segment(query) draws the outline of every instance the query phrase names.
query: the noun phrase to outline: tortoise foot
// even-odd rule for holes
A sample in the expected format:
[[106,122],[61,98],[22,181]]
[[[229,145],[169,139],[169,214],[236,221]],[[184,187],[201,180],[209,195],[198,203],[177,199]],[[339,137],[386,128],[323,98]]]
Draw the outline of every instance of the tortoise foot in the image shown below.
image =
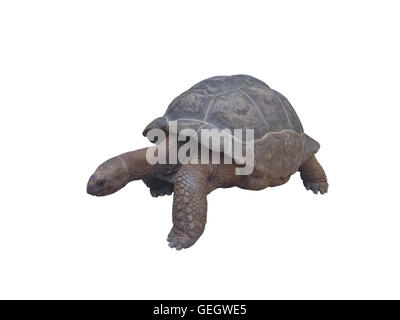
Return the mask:
[[186,232],[173,227],[170,232],[167,239],[168,243],[168,244],[171,248],[175,248],[176,250],[180,250],[184,248],[187,248],[191,246],[197,241],[201,234],[199,235],[198,236],[191,232]]
[[321,193],[319,194],[324,194],[328,192],[328,184],[326,181],[320,182],[303,181],[304,185],[307,190],[311,190],[316,194]]
[[170,195],[172,194],[174,190],[174,186],[171,184],[166,184],[159,188],[150,188],[150,192],[152,197],[164,196],[165,195]]

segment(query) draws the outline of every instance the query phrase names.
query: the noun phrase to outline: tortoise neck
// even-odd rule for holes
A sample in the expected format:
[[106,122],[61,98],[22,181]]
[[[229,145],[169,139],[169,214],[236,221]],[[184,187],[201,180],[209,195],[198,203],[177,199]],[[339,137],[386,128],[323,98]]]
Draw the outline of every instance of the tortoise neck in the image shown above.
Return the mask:
[[178,165],[176,164],[164,164],[156,163],[152,164],[147,161],[146,154],[149,148],[140,149],[122,154],[116,157],[120,160],[121,166],[125,170],[126,170],[129,176],[129,181],[139,180],[149,176],[155,176],[163,174],[168,174],[172,172],[177,169]]

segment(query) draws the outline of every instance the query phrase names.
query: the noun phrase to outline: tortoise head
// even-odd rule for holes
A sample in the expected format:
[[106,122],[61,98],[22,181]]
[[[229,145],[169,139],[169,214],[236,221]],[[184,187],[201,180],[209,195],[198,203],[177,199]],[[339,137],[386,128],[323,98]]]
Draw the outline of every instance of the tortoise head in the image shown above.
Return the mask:
[[130,175],[122,159],[116,157],[106,161],[98,167],[93,175],[89,179],[87,186],[87,193],[91,195],[98,196],[103,196],[111,194],[119,190],[125,186],[130,180]]

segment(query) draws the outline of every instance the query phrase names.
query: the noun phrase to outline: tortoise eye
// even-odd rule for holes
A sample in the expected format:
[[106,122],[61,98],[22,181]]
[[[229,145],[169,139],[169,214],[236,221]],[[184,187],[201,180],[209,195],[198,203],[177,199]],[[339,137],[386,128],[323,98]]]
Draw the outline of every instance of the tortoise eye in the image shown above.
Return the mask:
[[105,179],[101,179],[97,180],[95,184],[97,188],[98,187],[103,187],[105,184]]

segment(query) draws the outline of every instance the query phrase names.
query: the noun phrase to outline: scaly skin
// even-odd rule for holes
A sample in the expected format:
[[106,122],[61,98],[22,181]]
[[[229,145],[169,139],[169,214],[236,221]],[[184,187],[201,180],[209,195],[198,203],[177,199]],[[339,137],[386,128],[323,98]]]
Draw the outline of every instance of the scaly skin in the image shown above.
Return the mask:
[[169,246],[178,250],[192,246],[202,234],[205,228],[207,212],[207,182],[209,171],[209,165],[189,164],[181,167],[176,176],[173,209],[173,227],[168,237]]

